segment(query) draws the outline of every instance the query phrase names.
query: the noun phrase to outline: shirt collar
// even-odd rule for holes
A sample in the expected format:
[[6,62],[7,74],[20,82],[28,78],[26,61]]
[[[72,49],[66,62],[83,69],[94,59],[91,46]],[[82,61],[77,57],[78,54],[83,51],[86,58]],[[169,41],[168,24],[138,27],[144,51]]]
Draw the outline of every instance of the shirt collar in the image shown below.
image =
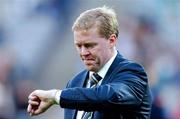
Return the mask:
[[[114,54],[108,61],[97,73],[98,74],[103,78],[104,78],[106,74],[112,63],[117,55],[117,51],[115,47],[114,48]],[[93,72],[91,70],[90,72],[90,76],[91,76]]]

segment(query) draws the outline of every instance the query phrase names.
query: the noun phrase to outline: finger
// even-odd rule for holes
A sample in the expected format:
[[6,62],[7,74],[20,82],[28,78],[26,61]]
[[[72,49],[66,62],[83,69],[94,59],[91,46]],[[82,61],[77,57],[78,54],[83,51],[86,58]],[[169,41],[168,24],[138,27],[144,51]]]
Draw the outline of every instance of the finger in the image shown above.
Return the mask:
[[34,100],[36,99],[36,96],[29,96],[29,98],[27,99]]
[[33,97],[38,95],[39,91],[40,90],[37,90],[33,91],[31,94],[30,92],[29,98],[33,98]]
[[32,109],[32,105],[30,103],[27,108],[27,112],[30,113]]
[[39,109],[36,107],[35,109],[35,106],[34,106],[30,104],[29,103],[27,110],[27,111],[30,115],[31,116],[36,115],[34,114],[35,110]]
[[38,101],[30,100],[27,102],[31,105],[39,105],[39,102]]
[[30,116],[32,116],[34,115],[34,110],[32,109],[30,113],[29,112]]
[[29,95],[28,99],[33,100],[34,100],[39,97],[36,96],[34,95]]

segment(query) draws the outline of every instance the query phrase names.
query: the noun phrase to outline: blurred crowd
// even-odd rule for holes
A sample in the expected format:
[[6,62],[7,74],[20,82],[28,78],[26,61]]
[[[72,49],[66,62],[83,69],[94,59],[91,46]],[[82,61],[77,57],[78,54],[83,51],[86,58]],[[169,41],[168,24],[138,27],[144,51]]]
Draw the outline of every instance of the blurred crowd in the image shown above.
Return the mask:
[[[144,0],[92,0],[88,1],[80,0],[0,0],[0,119],[32,119],[26,112],[28,95],[33,90],[39,88],[47,89],[52,88],[64,88],[69,79],[76,73],[80,71],[83,67],[73,47],[73,35],[71,31],[71,27],[76,17],[83,11],[90,8],[106,5],[115,9],[117,13],[120,27],[120,31],[117,48],[125,57],[129,58],[141,63],[145,68],[148,74],[153,100],[151,119],[180,119],[180,67],[180,47],[178,46],[180,43],[180,26],[180,2],[177,0],[152,0],[148,1]],[[50,119],[63,118],[63,109],[56,107],[55,108],[41,116],[32,118],[45,119]],[[63,62],[68,62],[68,67],[67,64]]]

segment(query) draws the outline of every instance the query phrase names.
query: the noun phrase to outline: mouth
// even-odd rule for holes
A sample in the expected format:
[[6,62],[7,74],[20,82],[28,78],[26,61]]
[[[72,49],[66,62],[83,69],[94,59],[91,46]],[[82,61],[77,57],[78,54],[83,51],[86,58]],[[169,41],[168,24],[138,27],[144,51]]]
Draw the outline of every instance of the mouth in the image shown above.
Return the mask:
[[87,65],[92,65],[93,64],[95,60],[93,59],[83,59],[83,62]]
[[87,62],[91,62],[95,60],[91,59],[85,59],[82,61]]

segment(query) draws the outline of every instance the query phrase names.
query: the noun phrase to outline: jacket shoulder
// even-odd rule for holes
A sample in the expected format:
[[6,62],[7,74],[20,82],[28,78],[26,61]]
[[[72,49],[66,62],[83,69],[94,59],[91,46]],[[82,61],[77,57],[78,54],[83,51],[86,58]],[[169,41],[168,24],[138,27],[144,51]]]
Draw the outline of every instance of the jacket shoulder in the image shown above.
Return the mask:
[[132,60],[125,59],[124,61],[119,63],[120,68],[121,66],[121,71],[123,69],[136,70],[140,71],[144,71],[144,67],[139,63]]
[[117,72],[113,75],[119,75],[117,74],[122,75],[124,75],[122,76],[127,78],[128,76],[129,78],[132,77],[130,78],[135,77],[141,79],[147,82],[148,78],[147,74],[144,68],[141,64],[137,62],[132,60],[125,59],[121,62],[120,62],[115,70],[117,70],[114,72]]
[[144,71],[144,67],[139,63],[135,61],[131,60],[128,59],[123,57],[119,52],[117,56],[118,57],[116,57],[114,62],[112,64],[112,70],[126,70],[124,69],[129,70],[135,70]]

